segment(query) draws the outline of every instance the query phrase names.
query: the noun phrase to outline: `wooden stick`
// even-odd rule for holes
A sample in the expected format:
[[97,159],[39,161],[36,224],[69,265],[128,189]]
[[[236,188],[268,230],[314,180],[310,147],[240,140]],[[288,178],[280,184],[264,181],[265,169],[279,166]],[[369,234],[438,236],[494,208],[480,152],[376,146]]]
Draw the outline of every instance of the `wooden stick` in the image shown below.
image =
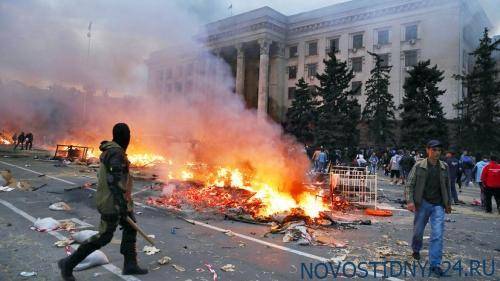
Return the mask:
[[155,245],[154,241],[148,236],[147,235],[132,219],[128,216],[127,215],[126,220],[141,236],[148,242],[153,246]]

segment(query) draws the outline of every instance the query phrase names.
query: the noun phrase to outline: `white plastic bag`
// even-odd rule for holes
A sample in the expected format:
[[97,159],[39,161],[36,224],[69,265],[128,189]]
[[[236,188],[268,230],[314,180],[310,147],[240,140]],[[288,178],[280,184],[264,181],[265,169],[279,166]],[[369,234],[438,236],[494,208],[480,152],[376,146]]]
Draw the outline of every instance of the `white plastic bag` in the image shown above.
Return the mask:
[[35,231],[36,230],[41,232],[46,231],[51,231],[57,229],[60,225],[60,223],[56,220],[51,217],[41,219],[39,218],[38,217],[34,224]]
[[75,271],[79,271],[109,263],[109,261],[107,257],[102,251],[98,250],[96,250],[88,256],[74,268]]
[[50,210],[61,211],[67,211],[71,210],[71,208],[67,203],[63,202],[58,202],[50,205],[49,208]]
[[76,242],[81,244],[82,243],[91,237],[97,234],[98,232],[99,231],[91,230],[84,230],[73,234],[72,237],[75,241]]

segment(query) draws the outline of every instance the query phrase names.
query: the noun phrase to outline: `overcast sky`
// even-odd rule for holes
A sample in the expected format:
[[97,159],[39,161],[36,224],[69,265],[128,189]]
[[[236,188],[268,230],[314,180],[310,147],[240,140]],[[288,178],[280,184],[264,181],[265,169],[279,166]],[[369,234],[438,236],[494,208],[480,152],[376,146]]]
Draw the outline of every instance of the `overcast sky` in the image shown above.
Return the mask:
[[[0,80],[16,79],[32,84],[47,86],[53,83],[72,85],[92,84],[99,89],[108,89],[112,92],[136,93],[144,90],[147,73],[144,61],[151,52],[176,43],[191,36],[197,32],[202,24],[227,17],[232,11],[234,15],[264,6],[268,6],[286,15],[290,15],[315,9],[341,2],[346,0],[276,0],[272,1],[258,0],[140,0],[0,0]],[[500,0],[479,0],[482,4],[495,27],[493,34],[500,34]],[[89,54],[87,33],[90,20],[92,21],[91,42]],[[227,8],[232,4],[232,10]]]

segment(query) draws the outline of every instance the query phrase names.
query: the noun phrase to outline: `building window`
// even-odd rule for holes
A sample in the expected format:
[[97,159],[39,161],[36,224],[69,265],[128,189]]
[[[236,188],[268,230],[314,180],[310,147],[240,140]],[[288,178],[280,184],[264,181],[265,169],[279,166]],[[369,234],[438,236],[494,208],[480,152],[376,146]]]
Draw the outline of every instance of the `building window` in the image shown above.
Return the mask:
[[406,26],[405,31],[405,41],[408,41],[413,39],[417,39],[417,25],[408,25],[410,26]]
[[298,46],[296,45],[294,46],[290,46],[289,49],[289,58],[293,58],[298,56]]
[[406,51],[404,54],[405,61],[405,65],[406,67],[415,66],[417,63],[417,52],[416,50],[412,50],[410,51]]
[[353,81],[351,85],[352,93],[354,95],[361,95],[362,86],[362,82],[360,81]]
[[288,87],[288,99],[290,100],[295,98],[295,87]]
[[166,79],[171,79],[172,77],[172,69],[171,70],[170,68],[165,70],[166,72]]
[[168,93],[172,92],[172,85],[171,84],[167,84],[166,87],[166,92]]
[[364,47],[363,46],[363,34],[358,34],[353,36],[353,48],[357,48],[356,49]]
[[182,65],[178,65],[180,66],[177,66],[177,75],[178,77],[182,77],[183,75],[183,69]]
[[182,83],[178,82],[175,82],[175,91],[178,93],[182,92]]
[[317,46],[318,48],[317,42],[311,42],[307,44],[308,48],[308,53],[307,51],[308,56],[310,56],[317,55],[318,53]]
[[187,92],[191,92],[193,88],[193,82],[190,80],[186,82],[185,87],[185,88]]
[[329,48],[328,52],[329,51],[335,50],[333,51],[338,52],[340,50],[339,47],[339,38],[333,38],[335,39],[330,39],[329,42],[330,46],[329,44]]
[[352,58],[352,70],[355,72],[362,72],[362,57],[358,57],[356,58]]
[[189,63],[191,64],[188,64],[186,70],[186,74],[187,76],[191,76],[193,73],[194,67],[193,63]]
[[313,64],[308,64],[306,65],[307,73],[308,77],[315,77],[317,73],[317,63],[311,63]]
[[296,79],[297,73],[297,66],[288,66],[288,78],[291,79]]
[[377,43],[380,45],[388,44],[389,42],[389,30],[380,30],[382,31],[378,31],[378,39]]
[[380,60],[381,60],[380,63],[382,67],[390,66],[389,65],[389,54],[379,54]]

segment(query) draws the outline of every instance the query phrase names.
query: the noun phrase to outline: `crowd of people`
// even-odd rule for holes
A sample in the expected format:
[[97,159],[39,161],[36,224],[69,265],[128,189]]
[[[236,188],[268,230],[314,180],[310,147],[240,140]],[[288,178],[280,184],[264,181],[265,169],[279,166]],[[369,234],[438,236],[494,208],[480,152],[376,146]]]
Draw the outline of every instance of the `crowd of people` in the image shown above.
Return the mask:
[[[377,149],[373,148],[363,149],[357,149],[358,152],[353,158],[346,147],[344,150],[337,149],[330,152],[321,146],[314,149],[310,147],[306,148],[313,164],[313,170],[317,173],[323,173],[328,172],[328,167],[332,165],[366,167],[371,175],[380,173],[390,178],[390,183],[394,185],[400,184],[404,186],[411,170],[417,162],[423,159],[426,155],[425,151],[411,150],[400,148],[393,148]],[[450,184],[450,194],[452,198],[452,203],[456,205],[465,203],[459,199],[459,195],[462,191],[462,188],[477,187],[481,189],[481,206],[488,212],[492,213],[492,198],[495,198],[498,207],[500,203],[500,171],[497,165],[496,156],[482,156],[479,154],[472,156],[468,150],[463,150],[460,154],[454,149],[450,149],[445,153],[441,154],[440,159],[446,163],[448,167]],[[489,179],[490,183],[485,185],[483,177]],[[484,174],[485,169],[489,164],[489,167]],[[500,207],[498,211],[500,214]]]
[[19,136],[16,132],[12,137],[14,148],[12,149],[16,150],[20,144],[20,150],[32,150],[33,142],[33,137],[34,139],[33,133],[29,132],[25,134],[24,131],[19,134]]

